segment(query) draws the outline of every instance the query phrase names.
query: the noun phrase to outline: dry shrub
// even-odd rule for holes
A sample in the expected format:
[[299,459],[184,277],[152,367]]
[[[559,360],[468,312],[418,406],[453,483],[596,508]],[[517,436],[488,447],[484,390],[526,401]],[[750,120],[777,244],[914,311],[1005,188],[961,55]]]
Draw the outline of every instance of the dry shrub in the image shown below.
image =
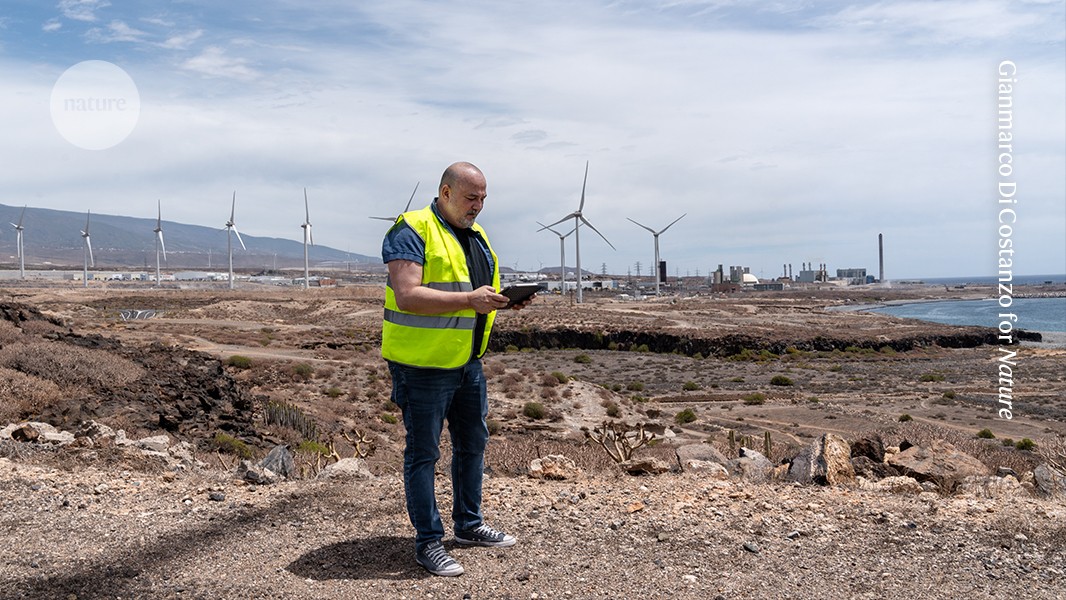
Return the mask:
[[5,320],[0,320],[0,347],[23,340],[23,333],[21,329],[15,326],[12,322]]
[[47,320],[29,320],[21,322],[20,327],[24,335],[31,336],[38,336],[48,334],[52,334],[62,330],[63,328]]
[[42,409],[52,405],[62,397],[62,393],[60,389],[55,383],[11,369],[0,367],[0,396],[3,400],[0,404],[0,424],[21,420],[29,416],[40,413]]
[[115,355],[105,350],[89,349],[58,342],[33,342],[6,346],[0,350],[0,366],[12,369],[50,381],[62,387],[87,385],[92,386],[111,386],[122,385],[136,380],[143,375],[143,368],[130,360]]
[[514,476],[520,476],[528,474],[530,462],[534,459],[554,454],[561,454],[573,460],[578,468],[589,474],[620,474],[621,472],[600,446],[587,443],[583,440],[550,440],[537,437],[500,437],[491,439],[486,451],[486,464],[498,473]]

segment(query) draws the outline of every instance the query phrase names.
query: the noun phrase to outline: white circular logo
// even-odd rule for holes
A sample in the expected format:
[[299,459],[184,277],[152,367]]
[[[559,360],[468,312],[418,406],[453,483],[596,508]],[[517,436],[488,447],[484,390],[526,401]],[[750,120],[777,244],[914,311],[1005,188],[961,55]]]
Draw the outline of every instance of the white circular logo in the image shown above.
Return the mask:
[[98,60],[82,61],[68,69],[59,77],[53,88],[50,107],[53,123],[62,137],[79,148],[90,150],[103,150],[113,147],[126,139],[136,126],[140,111],[140,100],[137,88],[131,77],[124,70],[113,63]]

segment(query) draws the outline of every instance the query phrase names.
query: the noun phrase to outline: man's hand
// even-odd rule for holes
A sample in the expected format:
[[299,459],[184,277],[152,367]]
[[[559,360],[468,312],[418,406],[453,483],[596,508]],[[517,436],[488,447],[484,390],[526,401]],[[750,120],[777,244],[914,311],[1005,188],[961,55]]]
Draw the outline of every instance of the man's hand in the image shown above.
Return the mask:
[[477,313],[484,314],[503,308],[508,304],[509,300],[507,297],[497,293],[493,287],[489,286],[483,286],[468,293],[468,303]]

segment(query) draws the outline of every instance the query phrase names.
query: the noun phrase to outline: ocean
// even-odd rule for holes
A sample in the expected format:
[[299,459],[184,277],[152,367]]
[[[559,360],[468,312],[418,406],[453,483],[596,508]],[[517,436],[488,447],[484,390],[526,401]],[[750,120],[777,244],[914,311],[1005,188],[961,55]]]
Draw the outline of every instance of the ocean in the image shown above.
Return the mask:
[[1046,298],[1014,298],[1011,307],[1004,309],[999,306],[997,299],[935,301],[901,304],[872,308],[866,310],[890,315],[952,325],[974,325],[996,328],[1003,319],[999,315],[1003,313],[1012,313],[1018,316],[1012,327],[1029,331],[1052,332],[1066,332],[1066,297],[1050,297]]
[[[899,278],[894,281],[907,282],[921,282],[928,285],[945,285],[949,286],[966,285],[998,285],[999,281],[997,274],[989,276],[950,277],[928,278]],[[1015,286],[1024,285],[1040,285],[1050,282],[1056,285],[1066,284],[1066,274],[1051,274],[1047,275],[1014,275],[1012,282]],[[893,279],[889,279],[890,284]]]

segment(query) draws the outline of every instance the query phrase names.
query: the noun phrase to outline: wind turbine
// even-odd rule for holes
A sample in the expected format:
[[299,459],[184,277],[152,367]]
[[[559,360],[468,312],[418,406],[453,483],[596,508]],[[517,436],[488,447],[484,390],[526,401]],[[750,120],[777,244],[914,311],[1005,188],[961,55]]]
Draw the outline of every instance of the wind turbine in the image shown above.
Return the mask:
[[17,235],[17,254],[19,259],[20,279],[25,279],[24,268],[24,257],[23,234],[23,222],[26,206],[24,206],[19,219],[18,224],[12,223],[10,224],[15,228]]
[[586,167],[579,207],[577,210],[557,221],[547,226],[543,226],[541,230],[558,224],[570,218],[574,218],[574,226],[576,257],[577,279],[577,302],[581,304],[583,300],[582,289],[582,274],[580,256],[579,227],[582,222],[598,234],[612,249],[616,249],[590,222],[586,220],[582,213],[585,200],[585,194],[588,170],[588,162],[586,162]]
[[561,295],[566,293],[565,286],[566,277],[565,276],[565,238],[576,231],[576,228],[565,234],[561,234],[557,231],[548,226],[546,226],[538,221],[537,224],[542,226],[542,230],[546,229],[557,235],[560,240],[560,275],[561,279],[560,290]]
[[86,227],[80,232],[85,242],[85,248],[83,252],[84,257],[83,280],[83,287],[88,287],[88,269],[90,264],[95,268],[92,251],[90,238],[89,225],[90,211],[87,211]]
[[659,235],[663,233],[687,214],[687,212],[676,219],[660,231],[656,231],[630,218],[628,220],[652,233],[654,238],[654,263],[655,293],[658,297],[660,290],[659,267],[660,263],[659,242]]
[[235,192],[234,190],[231,206],[231,215],[225,226],[227,233],[227,247],[229,270],[229,289],[234,289],[233,260],[231,231],[235,234],[243,249],[247,250],[244,244],[235,225],[234,219],[235,215]]
[[153,231],[155,232],[156,236],[156,286],[161,288],[160,259],[160,251],[162,251],[162,256],[163,260],[166,260],[166,254],[163,236],[163,231],[161,225],[161,201],[157,200],[157,207],[158,211],[157,216],[157,224]]
[[[410,208],[410,206],[417,191],[420,182],[416,182],[416,185],[408,202],[403,212],[407,212]],[[370,217],[368,218],[393,222],[394,222],[398,219],[398,215],[397,217]]]
[[309,242],[313,247],[312,225],[309,219],[309,209],[306,188],[304,188],[305,202],[305,221],[301,226],[304,233],[303,237],[304,255],[304,289],[308,289],[309,285],[309,275],[308,246]]

